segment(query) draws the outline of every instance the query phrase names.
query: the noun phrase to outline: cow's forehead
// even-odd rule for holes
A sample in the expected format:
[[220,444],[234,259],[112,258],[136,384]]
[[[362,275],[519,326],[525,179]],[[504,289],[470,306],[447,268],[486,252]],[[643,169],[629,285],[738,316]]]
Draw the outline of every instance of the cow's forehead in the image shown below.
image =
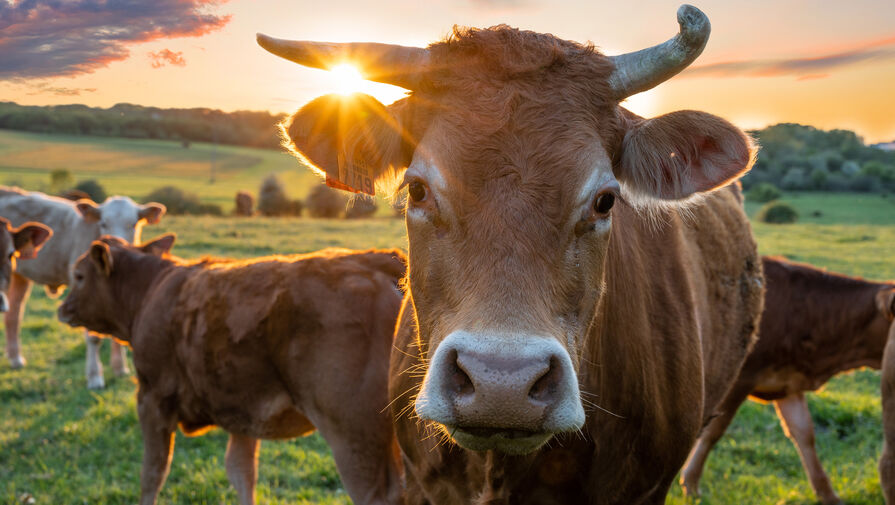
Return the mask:
[[101,213],[102,219],[108,222],[129,221],[136,221],[140,207],[129,197],[118,196],[108,198],[99,208]]

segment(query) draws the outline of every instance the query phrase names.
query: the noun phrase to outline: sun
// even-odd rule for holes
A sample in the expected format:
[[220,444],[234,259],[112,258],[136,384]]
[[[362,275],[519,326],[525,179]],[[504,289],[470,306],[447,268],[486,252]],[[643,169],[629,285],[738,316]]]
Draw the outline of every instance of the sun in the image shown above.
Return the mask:
[[340,64],[330,68],[330,75],[332,80],[333,88],[338,94],[348,95],[362,91],[366,82],[357,68],[349,64]]

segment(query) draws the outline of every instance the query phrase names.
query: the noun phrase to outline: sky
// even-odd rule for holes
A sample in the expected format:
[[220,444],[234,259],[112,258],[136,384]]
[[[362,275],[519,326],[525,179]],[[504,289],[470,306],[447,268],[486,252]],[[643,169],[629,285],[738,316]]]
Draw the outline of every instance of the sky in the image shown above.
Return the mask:
[[[422,46],[445,37],[454,25],[486,27],[501,23],[593,44],[609,55],[642,49],[668,39],[677,32],[676,13],[680,1],[650,0],[604,2],[600,0],[415,0],[290,0],[0,0],[0,99],[30,105],[81,103],[104,108],[123,102],[162,107],[206,107],[227,110],[265,110],[290,113],[314,97],[337,90],[346,83],[331,72],[304,68],[267,53],[255,43],[256,31],[280,38],[331,41],[370,41]],[[699,109],[725,117],[743,128],[757,128],[780,122],[797,122],[825,129],[842,128],[854,130],[868,142],[895,141],[895,0],[751,0],[692,0],[710,19],[713,31],[704,53],[688,70],[653,90],[631,97],[625,105],[643,116],[654,116],[680,109]],[[387,103],[403,96],[404,89],[369,82],[360,88]]]

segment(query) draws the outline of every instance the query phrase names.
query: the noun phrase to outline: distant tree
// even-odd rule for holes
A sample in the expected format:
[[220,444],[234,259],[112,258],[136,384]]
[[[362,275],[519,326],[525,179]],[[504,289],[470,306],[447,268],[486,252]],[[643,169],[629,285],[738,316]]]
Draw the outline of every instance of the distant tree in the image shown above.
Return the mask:
[[869,161],[864,164],[861,170],[863,174],[876,177],[883,182],[895,181],[895,166],[886,164],[879,161],[873,160],[874,161]]
[[160,203],[166,206],[168,214],[176,215],[180,214],[199,215],[222,215],[222,211],[219,205],[202,203],[197,194],[184,191],[174,186],[169,185],[155,189],[143,198],[144,203],[152,201]]
[[275,174],[271,174],[264,179],[260,187],[258,195],[258,210],[262,215],[269,216],[276,216],[289,215],[291,210],[291,203],[287,195],[284,187],[281,181],[277,178]]
[[93,201],[101,203],[107,199],[107,192],[97,180],[93,179],[87,179],[76,184],[73,189],[87,193]]
[[801,168],[791,168],[781,181],[781,187],[786,190],[803,190],[810,189],[810,180],[806,174],[805,169]]
[[373,216],[377,209],[376,201],[371,197],[358,195],[349,202],[345,212],[346,219],[352,219],[367,218]]
[[781,197],[782,193],[777,187],[770,183],[760,183],[751,188],[746,194],[747,200],[762,203],[766,203],[777,199]]
[[797,211],[789,204],[785,202],[774,201],[763,206],[759,211],[756,216],[758,220],[765,223],[782,224],[793,223],[797,221],[799,216]]
[[67,189],[71,188],[74,181],[73,177],[70,171],[66,169],[55,169],[50,174],[50,189],[52,193],[57,194]]
[[858,163],[849,159],[842,164],[841,169],[842,173],[848,176],[854,176],[860,172],[860,167]]
[[829,178],[830,174],[829,170],[824,166],[819,166],[811,170],[810,177],[812,188],[822,190],[827,189],[827,182]]
[[305,202],[306,207],[310,216],[320,218],[338,218],[345,210],[347,199],[342,193],[329,187],[324,184],[319,184],[312,189]]

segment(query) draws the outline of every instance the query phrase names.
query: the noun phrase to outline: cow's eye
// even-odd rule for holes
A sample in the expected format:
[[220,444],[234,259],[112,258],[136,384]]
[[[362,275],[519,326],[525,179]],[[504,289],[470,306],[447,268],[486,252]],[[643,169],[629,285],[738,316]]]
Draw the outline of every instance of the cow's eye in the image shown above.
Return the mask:
[[77,273],[74,276],[75,280],[78,282],[79,282],[83,281],[84,277],[83,274]]
[[597,196],[594,202],[593,208],[596,213],[604,215],[608,213],[614,205],[615,201],[615,197],[614,193],[610,192],[605,192]]
[[421,182],[417,181],[413,181],[408,184],[408,194],[413,202],[418,203],[423,202],[427,197],[427,189],[425,185]]

